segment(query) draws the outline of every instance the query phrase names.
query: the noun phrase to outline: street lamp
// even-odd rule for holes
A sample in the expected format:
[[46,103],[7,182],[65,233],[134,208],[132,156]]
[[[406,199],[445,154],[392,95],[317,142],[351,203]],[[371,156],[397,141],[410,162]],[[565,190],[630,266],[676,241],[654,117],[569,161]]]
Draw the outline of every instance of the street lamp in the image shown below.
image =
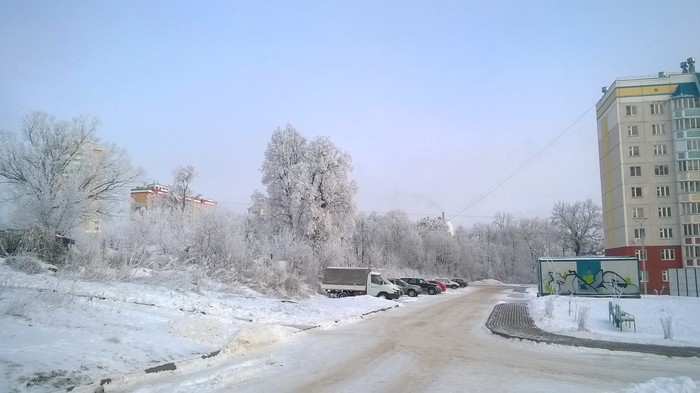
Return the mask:
[[641,246],[640,259],[642,259],[642,277],[643,291],[644,295],[647,295],[647,287],[648,277],[646,269],[646,253],[644,241],[645,241],[645,232],[643,226],[644,221],[648,218],[643,218],[639,223],[640,228],[639,233],[641,242]]

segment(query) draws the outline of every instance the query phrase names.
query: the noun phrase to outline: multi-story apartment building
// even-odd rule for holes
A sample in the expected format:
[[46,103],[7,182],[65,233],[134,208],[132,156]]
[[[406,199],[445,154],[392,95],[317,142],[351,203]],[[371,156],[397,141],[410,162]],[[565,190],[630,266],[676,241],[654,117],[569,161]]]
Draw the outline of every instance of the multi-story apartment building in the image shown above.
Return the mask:
[[131,210],[134,211],[141,209],[147,208],[149,203],[154,198],[161,197],[168,194],[169,190],[167,186],[156,183],[152,183],[130,189],[131,191]]
[[668,268],[700,267],[700,73],[696,72],[694,58],[681,63],[681,72],[675,73],[660,72],[657,76],[616,79],[611,86],[603,88],[603,96],[596,105],[606,256],[636,255],[641,262],[642,293],[668,293]]
[[[166,198],[170,192],[169,187],[158,183],[151,183],[138,187],[132,188],[131,193],[131,206],[132,212],[143,208],[147,208],[149,203],[160,198]],[[217,205],[217,202],[211,199],[204,198],[200,195],[195,196],[187,195],[185,198],[186,204],[194,206],[210,206]]]

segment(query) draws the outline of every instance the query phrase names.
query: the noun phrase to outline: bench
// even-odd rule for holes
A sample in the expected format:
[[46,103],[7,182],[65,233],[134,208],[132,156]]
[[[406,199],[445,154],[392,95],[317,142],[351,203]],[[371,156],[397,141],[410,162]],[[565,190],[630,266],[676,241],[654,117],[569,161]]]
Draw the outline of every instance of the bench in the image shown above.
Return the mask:
[[622,331],[625,324],[630,328],[634,325],[634,330],[636,333],[636,323],[635,318],[633,315],[626,312],[620,308],[619,304],[613,305],[612,301],[609,301],[609,320],[617,327]]

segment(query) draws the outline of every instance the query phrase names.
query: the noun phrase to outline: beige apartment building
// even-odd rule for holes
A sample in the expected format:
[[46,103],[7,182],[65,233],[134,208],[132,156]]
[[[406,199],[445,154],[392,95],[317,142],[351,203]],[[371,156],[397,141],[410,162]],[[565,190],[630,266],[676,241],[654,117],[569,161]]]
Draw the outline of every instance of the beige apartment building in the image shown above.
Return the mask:
[[640,272],[642,279],[642,293],[668,293],[668,268],[700,268],[700,73],[696,72],[694,59],[690,58],[681,63],[681,70],[672,73],[660,72],[655,76],[616,79],[609,87],[603,87],[603,95],[596,107],[606,256],[637,256],[640,261]]
[[[136,211],[140,209],[146,209],[150,203],[160,198],[166,198],[170,191],[168,186],[157,183],[150,183],[139,187],[131,188],[131,210]],[[202,206],[214,206],[218,203],[212,199],[204,198],[199,194],[195,196],[187,195],[185,198],[187,205],[195,207]]]

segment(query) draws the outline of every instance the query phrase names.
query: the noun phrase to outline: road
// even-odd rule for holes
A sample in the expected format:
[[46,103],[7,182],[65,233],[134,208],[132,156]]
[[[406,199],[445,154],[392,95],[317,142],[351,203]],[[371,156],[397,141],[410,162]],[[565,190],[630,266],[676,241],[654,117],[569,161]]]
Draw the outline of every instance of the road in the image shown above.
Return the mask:
[[546,391],[589,392],[614,391],[658,377],[690,376],[697,380],[700,373],[700,358],[678,359],[658,356],[522,342],[492,335],[483,325],[497,302],[514,300],[512,288],[500,287],[478,287],[462,294],[439,295],[332,329],[316,329],[296,335],[292,340],[241,356],[211,362],[205,367],[194,365],[173,372],[134,382],[136,386],[110,387],[105,391],[156,392],[377,392],[523,392]]

